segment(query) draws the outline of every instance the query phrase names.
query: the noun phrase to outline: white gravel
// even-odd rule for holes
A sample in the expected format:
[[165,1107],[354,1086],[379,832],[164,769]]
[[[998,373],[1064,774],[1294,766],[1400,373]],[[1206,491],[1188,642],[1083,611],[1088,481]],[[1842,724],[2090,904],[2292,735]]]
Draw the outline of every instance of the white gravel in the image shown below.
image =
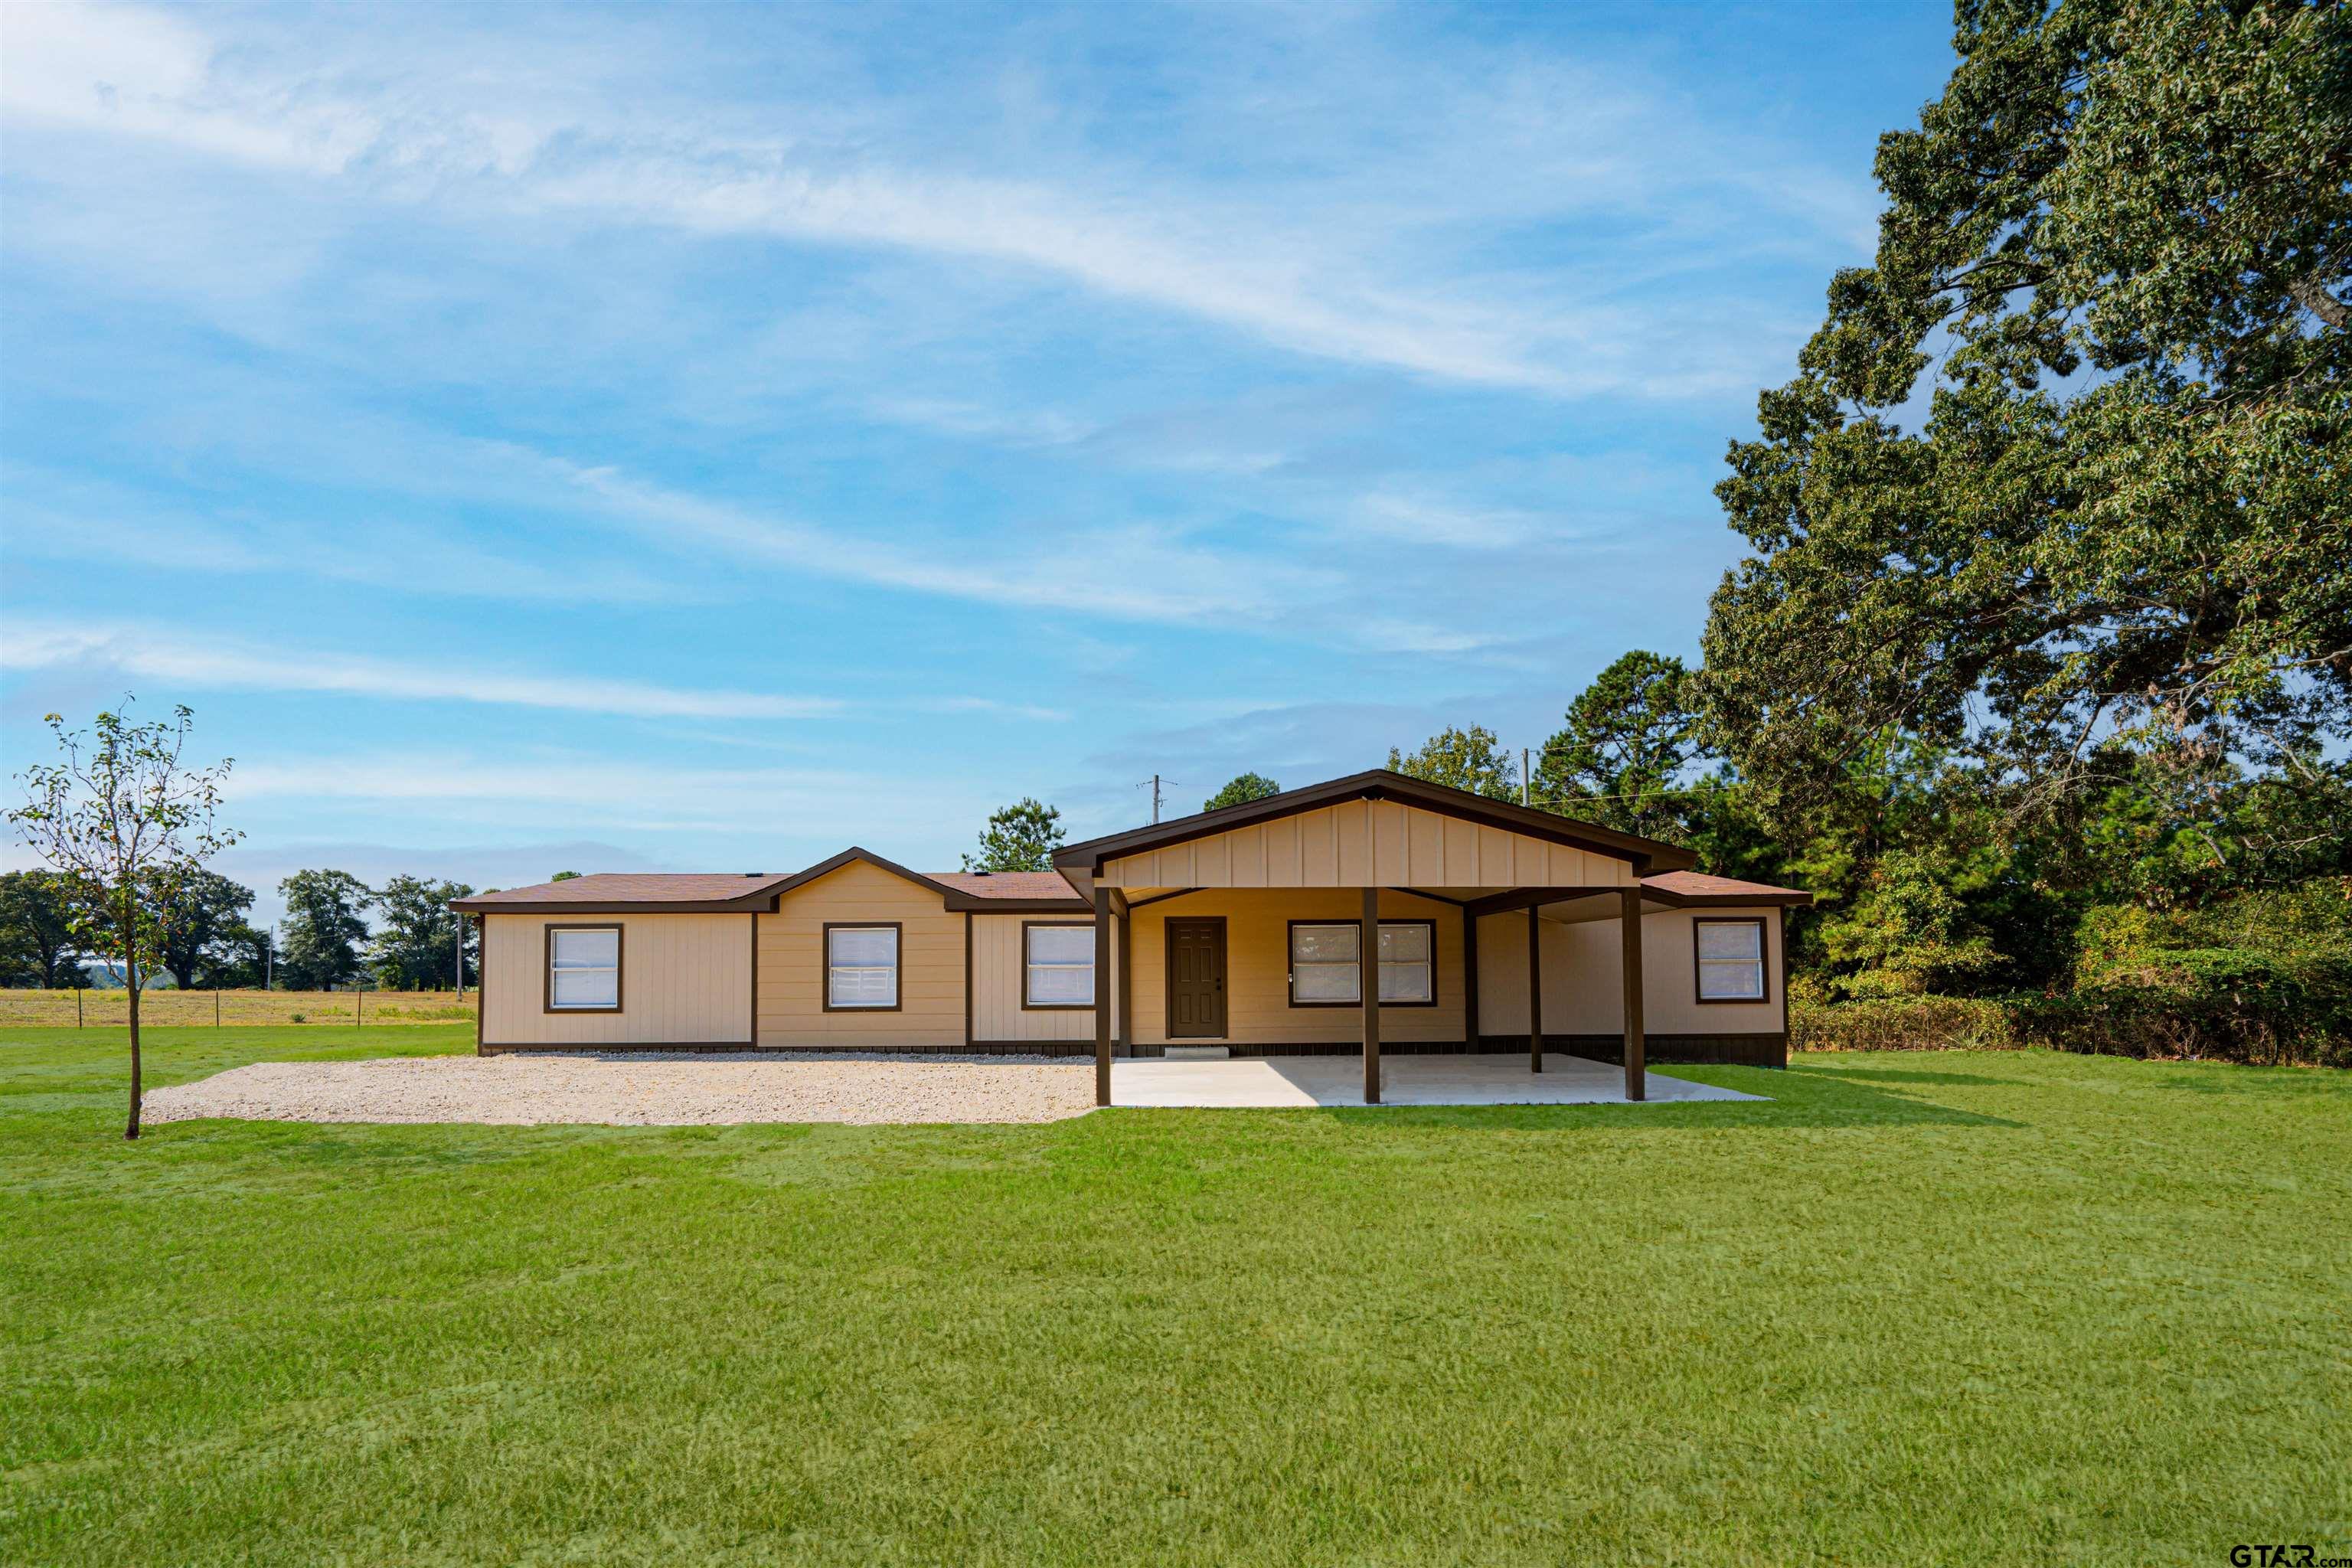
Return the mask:
[[212,1118],[329,1122],[666,1125],[822,1121],[867,1123],[1040,1122],[1076,1116],[1093,1108],[1093,1064],[1088,1058],[807,1057],[628,1053],[425,1058],[335,1062],[255,1063],[192,1083],[150,1091],[144,1101],[144,1120],[156,1122]]

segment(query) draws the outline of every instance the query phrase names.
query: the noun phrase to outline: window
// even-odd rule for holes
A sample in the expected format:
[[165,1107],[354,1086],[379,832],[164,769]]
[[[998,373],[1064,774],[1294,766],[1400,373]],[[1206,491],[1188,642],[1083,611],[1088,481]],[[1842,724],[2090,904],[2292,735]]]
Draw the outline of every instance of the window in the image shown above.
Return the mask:
[[1696,995],[1699,1002],[1751,1002],[1766,1000],[1764,921],[1759,919],[1698,919],[1694,921],[1696,969]]
[[1093,1007],[1095,995],[1094,931],[1090,925],[1028,923],[1024,926],[1024,1007],[1031,1009]]
[[548,972],[545,1007],[547,1011],[620,1011],[622,930],[618,926],[583,927],[552,926],[546,927]]
[[[1290,927],[1290,1002],[1293,1006],[1361,1005],[1360,923],[1352,922],[1293,922]],[[1427,1005],[1434,1004],[1433,924],[1427,921],[1381,921],[1379,930],[1379,999],[1383,1005]]]
[[1290,953],[1290,1000],[1293,1005],[1342,1005],[1360,1003],[1360,933],[1357,923],[1292,923],[1289,928]]
[[1434,1003],[1433,925],[1426,921],[1382,922],[1379,933],[1379,996],[1383,1005],[1426,1005]]
[[898,925],[828,925],[824,927],[825,969],[824,1010],[894,1010],[899,1006],[898,973],[901,933]]

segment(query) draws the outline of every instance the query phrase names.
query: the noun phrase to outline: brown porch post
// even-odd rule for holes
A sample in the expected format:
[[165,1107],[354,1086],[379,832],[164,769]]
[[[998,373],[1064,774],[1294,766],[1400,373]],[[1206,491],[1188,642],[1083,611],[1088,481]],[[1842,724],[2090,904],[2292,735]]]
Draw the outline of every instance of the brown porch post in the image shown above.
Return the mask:
[[1367,1104],[1381,1104],[1381,1090],[1378,947],[1379,889],[1369,884],[1362,889],[1360,952],[1360,984],[1362,1022],[1364,1098]]
[[1096,1032],[1096,1104],[1104,1108],[1111,1104],[1112,1042],[1111,930],[1111,889],[1099,886],[1094,889],[1094,1004]]
[[1477,939],[1478,918],[1465,909],[1463,913],[1464,972],[1464,992],[1465,1049],[1475,1054],[1479,1049],[1480,1035]]
[[1538,908],[1531,904],[1527,910],[1530,1072],[1542,1073],[1543,1038],[1541,1014],[1541,988],[1539,921]]
[[1626,1098],[1637,1102],[1645,1100],[1645,1051],[1641,891],[1637,887],[1621,889],[1621,917],[1623,999],[1623,1052]]
[[1122,897],[1123,908],[1118,917],[1117,930],[1118,1041],[1121,1053],[1130,1058],[1135,1057],[1135,1033],[1132,1019],[1131,930],[1132,919],[1131,900]]

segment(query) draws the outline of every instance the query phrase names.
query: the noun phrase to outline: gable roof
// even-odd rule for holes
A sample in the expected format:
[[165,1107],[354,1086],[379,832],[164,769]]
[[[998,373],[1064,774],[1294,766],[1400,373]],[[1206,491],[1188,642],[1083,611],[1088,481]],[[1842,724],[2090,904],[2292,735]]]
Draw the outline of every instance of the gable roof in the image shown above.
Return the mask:
[[1690,850],[1551,813],[1493,799],[1384,769],[1375,770],[1066,847],[1053,858],[1057,870],[1093,876],[1108,861],[1356,799],[1388,800],[1626,861],[1641,874],[1685,869],[1696,863]]
[[948,911],[1024,910],[1063,912],[1088,908],[1059,874],[1052,872],[920,874],[856,846],[795,873],[742,875],[702,873],[601,873],[451,900],[450,909],[471,913],[572,913],[605,910],[637,912],[774,912],[781,896],[852,863],[865,863],[940,894]]
[[649,912],[725,912],[772,908],[775,887],[788,879],[780,874],[661,873],[593,873],[548,883],[474,895],[451,901],[449,908],[465,912],[571,912],[624,906]]

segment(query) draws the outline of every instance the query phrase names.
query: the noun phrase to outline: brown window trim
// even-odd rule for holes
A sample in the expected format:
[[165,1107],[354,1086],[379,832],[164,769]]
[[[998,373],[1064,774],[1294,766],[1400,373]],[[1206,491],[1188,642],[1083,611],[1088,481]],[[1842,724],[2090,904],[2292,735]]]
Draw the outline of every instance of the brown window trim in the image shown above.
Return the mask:
[[[1705,1005],[1755,1005],[1770,1002],[1771,948],[1764,917],[1693,917],[1694,999],[1696,1004]],[[1757,928],[1759,976],[1759,993],[1752,997],[1709,997],[1703,994],[1703,961],[1700,956],[1698,927],[1707,924],[1730,924],[1751,925]]]
[[[826,1013],[873,1014],[902,1011],[903,1004],[905,960],[903,921],[830,921],[823,923],[819,957],[819,977],[821,1010]],[[834,1005],[830,999],[830,937],[835,930],[869,930],[888,929],[896,932],[893,997],[888,1005]]]
[[[625,925],[615,921],[578,922],[549,922],[543,928],[543,1014],[569,1016],[618,1014],[625,1009]],[[552,1002],[553,933],[559,931],[613,931],[615,934],[615,1003],[610,1006],[558,1006]]]
[[1036,920],[1022,921],[1020,958],[1020,1010],[1026,1012],[1093,1012],[1093,1002],[1064,1004],[1034,1004],[1028,999],[1027,982],[1029,968],[1029,931],[1038,927],[1094,931],[1094,922],[1090,921]]
[[[1365,966],[1360,919],[1291,919],[1286,925],[1286,980],[1287,1005],[1295,1009],[1361,1008],[1361,972]],[[1355,926],[1360,931],[1360,998],[1348,1001],[1299,1001],[1295,994],[1295,928],[1298,926]],[[1378,922],[1381,927],[1417,925],[1429,929],[1430,995],[1426,1000],[1378,1002],[1382,1010],[1435,1007],[1438,1004],[1438,948],[1434,920],[1420,919],[1382,919]],[[1376,992],[1378,958],[1376,941],[1371,960]]]

